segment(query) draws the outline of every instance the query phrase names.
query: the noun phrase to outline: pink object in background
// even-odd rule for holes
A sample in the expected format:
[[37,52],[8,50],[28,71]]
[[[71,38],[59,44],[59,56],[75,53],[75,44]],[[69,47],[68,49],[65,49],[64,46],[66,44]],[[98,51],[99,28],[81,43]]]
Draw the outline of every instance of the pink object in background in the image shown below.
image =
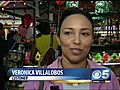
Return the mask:
[[31,52],[32,51],[27,51],[25,55],[25,64],[30,64]]
[[27,34],[29,30],[23,27],[21,23],[18,28],[18,31],[21,36],[25,38],[26,38]]
[[31,56],[31,51],[27,51],[25,55],[25,60],[30,60]]

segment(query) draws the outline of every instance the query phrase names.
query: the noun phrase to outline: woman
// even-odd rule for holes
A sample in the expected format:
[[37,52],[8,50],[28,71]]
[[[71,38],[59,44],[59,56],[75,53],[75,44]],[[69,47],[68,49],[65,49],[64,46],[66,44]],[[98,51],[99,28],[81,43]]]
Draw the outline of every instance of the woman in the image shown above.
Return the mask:
[[[70,8],[63,12],[60,22],[59,30],[57,39],[59,44],[61,47],[62,52],[62,56],[60,57],[50,65],[49,64],[48,68],[105,68],[102,66],[100,66],[93,62],[87,58],[88,55],[93,42],[93,35],[92,22],[92,18],[88,12],[82,11],[77,8]],[[52,81],[45,81],[44,83],[44,87],[42,88],[41,89],[42,85],[38,83],[40,82],[38,81],[30,81],[26,84],[25,89],[27,90],[32,89],[36,90],[40,89],[47,90],[79,90],[119,90],[119,85],[115,75],[112,72],[112,78],[110,83],[93,83],[83,84],[79,84],[76,86],[75,86],[71,84],[63,84],[57,83],[57,84]]]

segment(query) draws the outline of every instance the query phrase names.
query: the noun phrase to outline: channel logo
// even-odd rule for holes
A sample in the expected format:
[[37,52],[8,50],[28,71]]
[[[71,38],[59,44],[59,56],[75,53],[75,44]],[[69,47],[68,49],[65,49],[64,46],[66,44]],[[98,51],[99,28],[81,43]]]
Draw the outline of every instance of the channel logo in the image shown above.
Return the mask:
[[107,68],[103,69],[99,68],[101,69],[93,69],[92,72],[92,80],[99,81],[104,81],[112,79],[111,78],[111,70],[109,69],[105,69]]

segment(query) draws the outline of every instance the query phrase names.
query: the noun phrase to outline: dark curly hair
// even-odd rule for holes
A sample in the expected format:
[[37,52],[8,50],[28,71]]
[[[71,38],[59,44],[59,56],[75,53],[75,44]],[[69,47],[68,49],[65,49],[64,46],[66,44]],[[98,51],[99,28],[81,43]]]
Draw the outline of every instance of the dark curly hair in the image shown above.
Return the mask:
[[93,25],[92,17],[89,12],[82,10],[78,9],[80,8],[74,7],[70,7],[72,8],[68,8],[62,13],[62,17],[61,15],[59,26],[58,35],[59,37],[60,33],[61,26],[64,20],[69,16],[75,14],[81,14],[85,16],[91,23]]

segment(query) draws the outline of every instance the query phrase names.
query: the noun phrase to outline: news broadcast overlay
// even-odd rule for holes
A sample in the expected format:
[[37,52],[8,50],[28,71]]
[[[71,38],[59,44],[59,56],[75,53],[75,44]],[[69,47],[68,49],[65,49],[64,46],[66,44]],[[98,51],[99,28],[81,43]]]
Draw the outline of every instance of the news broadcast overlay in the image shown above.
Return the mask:
[[62,69],[58,68],[60,69],[52,68],[11,68],[11,70],[10,68],[8,72],[9,78],[9,80],[18,80],[22,81],[26,80],[24,81],[29,80],[56,80],[60,82],[61,81],[65,81],[86,82],[88,81],[93,82],[107,82],[109,81],[110,83],[111,77],[111,69],[107,68],[89,68],[85,69],[81,68],[70,68]]

